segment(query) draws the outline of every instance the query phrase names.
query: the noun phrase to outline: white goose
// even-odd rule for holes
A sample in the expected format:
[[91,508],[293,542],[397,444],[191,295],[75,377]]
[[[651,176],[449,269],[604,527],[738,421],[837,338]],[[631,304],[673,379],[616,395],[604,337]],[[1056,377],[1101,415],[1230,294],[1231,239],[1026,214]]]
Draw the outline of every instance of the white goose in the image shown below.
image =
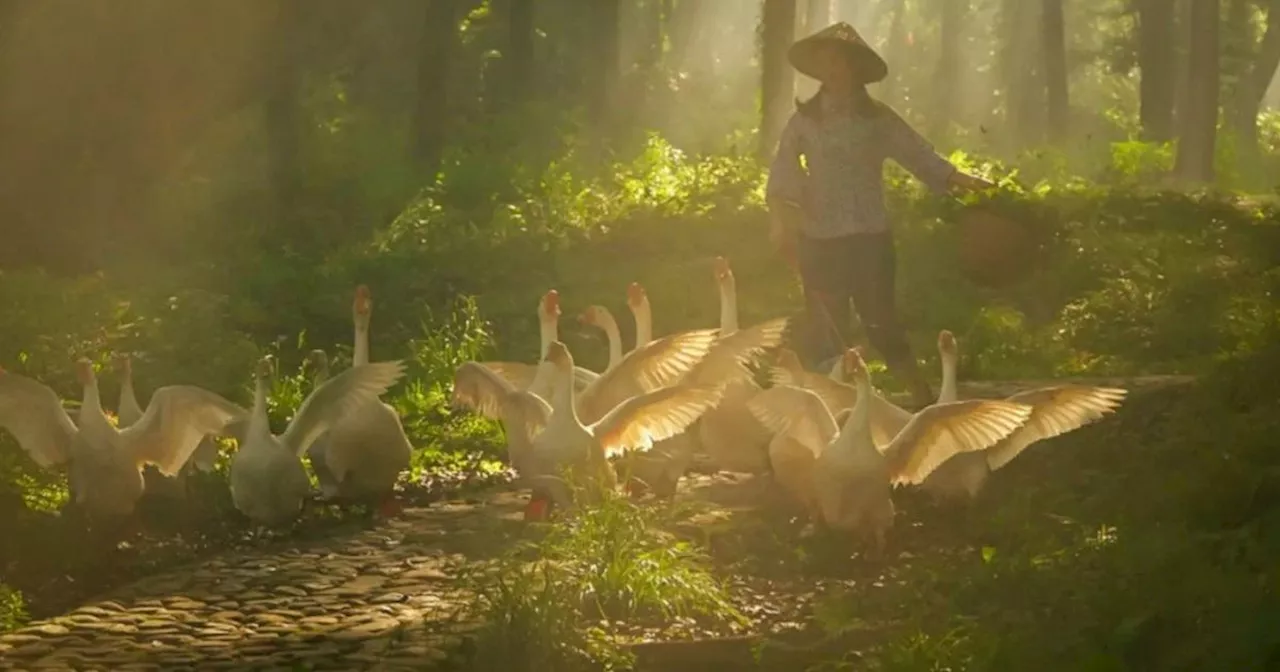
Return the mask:
[[80,359],[75,367],[84,391],[77,422],[73,422],[62,406],[57,394],[44,384],[24,376],[0,370],[0,425],[12,433],[28,454],[43,468],[69,463],[69,481],[75,502],[91,515],[105,518],[131,516],[144,489],[142,467],[154,464],[166,477],[178,474],[204,436],[223,432],[230,422],[245,417],[245,410],[212,392],[194,386],[178,385],[156,388],[146,409],[137,420],[122,430],[112,425],[102,410],[97,381],[90,360]]
[[[616,486],[616,475],[608,459],[632,450],[649,450],[655,442],[679,434],[719,400],[721,392],[719,386],[694,386],[683,384],[664,387],[623,400],[594,421],[584,424],[578,412],[572,380],[573,359],[564,343],[556,342],[548,350],[547,360],[557,371],[557,388],[546,411],[545,429],[531,438],[529,479],[535,492],[535,500],[564,507],[572,503],[572,493],[562,475],[565,471],[587,476],[588,482],[597,487],[612,488]],[[545,509],[534,506],[535,517],[545,514]],[[619,370],[602,375],[601,381]]]
[[878,447],[873,439],[869,419],[871,385],[868,372],[857,350],[848,350],[843,357],[845,371],[858,389],[858,398],[841,427],[817,394],[799,387],[779,386],[767,389],[748,403],[750,409],[763,424],[809,448],[816,458],[812,471],[816,507],[827,527],[857,533],[870,542],[877,557],[884,552],[887,532],[893,525],[895,510],[890,494],[894,484],[919,484],[935,467],[956,453],[982,450],[1015,431],[1030,414],[1031,408],[1014,402],[977,400],[934,405],[919,411],[887,445]]
[[[745,473],[762,473],[770,470],[768,450],[772,435],[747,409],[746,402],[760,392],[762,388],[748,375],[734,381],[727,387],[721,403],[702,417],[697,426],[698,440],[715,465],[725,471]],[[720,295],[720,338],[727,338],[739,331],[738,303],[735,278],[728,261],[718,256],[715,260],[715,273]],[[770,345],[776,345],[782,340],[780,330]]]
[[[213,470],[218,454],[218,446],[213,436],[204,436],[185,466],[175,477],[168,477],[163,474],[153,465],[146,465],[143,470],[144,482],[144,496],[149,497],[153,495],[168,499],[182,499],[186,497],[186,478],[194,468],[207,473]],[[132,358],[128,354],[120,353],[113,357],[114,368],[120,377],[120,389],[117,410],[118,427],[124,429],[138,422],[143,417],[143,410],[137,399],[133,382]]]
[[[993,471],[1000,469],[1037,442],[1069,432],[1100,419],[1120,406],[1127,393],[1125,389],[1067,384],[1024,391],[1008,397],[1008,401],[1029,405],[1033,409],[1026,423],[1014,433],[982,451],[956,455],[945,462],[924,481],[921,488],[937,498],[970,501],[976,497]],[[952,332],[944,330],[939,334],[938,344],[943,372],[938,403],[955,401],[958,397],[956,385],[957,345]]]
[[[858,398],[857,387],[844,382],[844,357],[836,357],[835,366],[827,376],[806,370],[795,352],[787,348],[779,348],[775,365],[769,370],[771,382],[775,385],[788,385],[805,388],[817,394],[824,402],[832,413],[837,416],[853,407]],[[886,445],[911,419],[914,414],[888,401],[874,387],[870,398],[869,421],[872,433],[877,445]],[[861,348],[855,348],[861,356]]]
[[[534,364],[500,361],[486,361],[480,363],[503,376],[519,389],[528,390],[545,399],[549,397],[552,389],[552,383],[546,376],[551,375],[549,371]],[[560,297],[557,291],[553,289],[546,292],[540,300],[537,312],[540,326],[540,335],[539,362],[544,358],[547,348],[551,342],[558,340],[558,321],[561,315]],[[599,374],[583,368],[576,368],[574,372],[575,383],[580,391],[597,378]]]
[[[321,469],[328,472],[324,478],[331,486],[324,496],[356,501],[377,502],[379,515],[394,516],[402,509],[394,494],[394,487],[401,472],[409,467],[413,447],[394,408],[376,398],[334,423],[318,450],[314,444],[308,452],[318,476]],[[353,367],[369,364],[369,330],[372,307],[371,295],[367,286],[359,285],[353,303],[353,320],[355,328],[353,355]]]
[[[643,348],[627,353],[617,366],[596,378],[577,395],[576,379],[574,401],[577,412],[585,423],[595,422],[627,399],[674,384],[687,374],[708,354],[716,340],[716,329],[681,333],[651,342]],[[491,396],[506,387],[492,385],[490,380],[477,378],[480,374],[471,366],[465,365],[459,369],[465,377],[461,380],[455,374],[455,393],[460,387],[466,391],[455,395],[456,402],[499,420],[499,403]],[[550,382],[553,392],[558,370],[544,360],[535,376]],[[511,388],[521,390],[520,385],[486,362],[470,363],[486,368],[509,383]],[[546,403],[553,396],[550,392],[545,396],[534,393],[531,389],[523,388]]]
[[[766,349],[780,344],[788,324],[787,318],[771,320],[743,330],[737,329],[736,309],[728,313],[728,319],[722,319],[722,328],[716,332],[717,339],[705,358],[692,368],[682,381],[692,385],[721,385],[739,397],[748,396],[750,390],[757,390],[751,371],[744,366]],[[631,466],[635,479],[628,479],[628,488],[634,493],[647,487],[660,497],[668,497],[674,494],[679,478],[683,476],[700,441],[696,430],[679,434],[658,444],[651,451],[636,454]],[[635,321],[637,350],[653,341],[652,315],[647,293],[639,283],[633,282],[628,287],[628,305]],[[706,413],[698,424],[706,423],[708,415],[717,414],[722,422],[733,415],[732,403],[728,412],[718,410],[727,403],[722,399],[720,406]],[[748,424],[758,424],[745,408],[739,406],[740,415],[745,414]],[[725,323],[731,328],[725,331]]]
[[302,403],[283,434],[278,436],[271,433],[266,404],[268,380],[273,372],[272,360],[265,356],[257,366],[254,406],[250,414],[245,439],[232,459],[230,473],[230,485],[232,500],[237,509],[257,523],[270,526],[285,524],[295,519],[311,488],[300,458],[314,441],[349,414],[374,401],[404,375],[404,364],[398,361],[356,365],[319,385]]
[[[532,438],[545,427],[550,408],[545,400],[526,390],[519,390],[507,379],[482,364],[475,362],[464,362],[455,372],[451,401],[453,408],[474,410],[502,423],[507,442],[509,465],[522,477],[531,471]],[[554,380],[555,369],[545,360],[542,365],[552,369],[549,373]]]
[[[338,483],[332,472],[328,467],[324,457],[330,441],[330,432],[325,432],[312,443],[306,453],[319,487],[321,498],[326,500],[336,496],[338,489]],[[304,362],[311,372],[312,392],[328,380],[331,374],[327,353],[321,349],[313,349],[307,355]]]
[[609,354],[609,359],[605,371],[615,368],[620,364],[623,358],[623,349],[619,326],[614,316],[606,307],[598,305],[590,305],[577,316],[579,323],[599,328],[605,333]]

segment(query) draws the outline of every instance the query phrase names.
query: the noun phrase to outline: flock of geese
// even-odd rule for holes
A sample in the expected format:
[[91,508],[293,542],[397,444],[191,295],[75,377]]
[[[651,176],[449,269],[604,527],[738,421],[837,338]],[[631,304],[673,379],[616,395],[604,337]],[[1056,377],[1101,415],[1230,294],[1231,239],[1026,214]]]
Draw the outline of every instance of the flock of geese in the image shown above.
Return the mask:
[[211,471],[218,453],[214,437],[235,438],[237,446],[230,463],[229,484],[233,505],[256,524],[276,527],[295,521],[313,490],[301,458],[307,456],[320,484],[321,496],[336,503],[371,503],[390,515],[399,507],[393,491],[400,473],[409,466],[412,447],[394,410],[378,398],[405,375],[401,361],[370,363],[368,333],[372,304],[368,288],[360,286],[353,302],[355,337],[352,367],[330,378],[324,351],[313,351],[309,357],[318,372],[315,386],[280,435],[271,433],[266,400],[275,364],[270,356],[262,358],[256,366],[254,404],[249,411],[211,391],[190,384],[158,387],[143,408],[134,393],[130,358],[118,355],[114,360],[120,379],[120,396],[115,423],[103,409],[95,370],[89,359],[80,359],[75,368],[84,393],[73,418],[51,387],[29,377],[0,369],[0,426],[11,433],[34,462],[49,470],[65,469],[72,503],[92,520],[108,523],[136,523],[133,513],[144,494],[171,495],[182,488],[192,470]]
[[[454,373],[452,403],[502,422],[510,463],[531,495],[524,518],[543,520],[555,509],[590,504],[622,481],[630,492],[670,498],[697,452],[723,471],[767,475],[817,523],[861,537],[879,555],[894,521],[893,487],[914,485],[940,497],[973,498],[988,477],[1032,444],[1074,430],[1117,409],[1127,392],[1121,389],[1066,384],[1023,392],[1003,400],[958,400],[956,388],[957,342],[946,330],[939,337],[943,376],[938,402],[914,413],[894,405],[874,388],[859,349],[848,350],[828,374],[809,372],[783,343],[789,320],[782,318],[740,329],[735,279],[726,259],[715,259],[721,309],[719,326],[654,338],[651,307],[643,286],[630,284],[626,301],[635,321],[636,345],[625,353],[616,319],[605,306],[589,306],[578,320],[603,331],[609,342],[609,361],[601,372],[580,367],[558,335],[560,296],[550,289],[538,303],[542,354],[538,362],[465,362]],[[292,523],[314,492],[302,460],[309,461],[325,502],[374,504],[383,515],[396,515],[395,484],[410,462],[412,446],[394,409],[379,398],[405,375],[402,361],[369,362],[370,292],[361,285],[353,300],[354,342],[352,367],[331,376],[324,351],[310,352],[316,383],[281,435],[271,433],[266,398],[274,368],[270,356],[257,363],[253,407],[247,410],[208,390],[185,384],[157,388],[144,408],[135,397],[129,357],[116,357],[121,394],[115,424],[103,409],[93,364],[84,358],[76,364],[84,395],[73,418],[51,387],[28,377],[0,369],[0,423],[41,468],[66,469],[72,502],[96,519],[129,520],[144,493],[162,494],[180,486],[192,470],[212,470],[217,453],[216,436],[236,439],[229,477],[233,505],[256,524],[272,527]],[[756,383],[752,368],[768,353],[773,360],[767,390]]]
[[[558,334],[560,296],[549,290],[538,304],[543,356],[538,363],[466,362],[455,371],[453,402],[503,423],[510,462],[531,494],[525,519],[543,519],[552,509],[592,503],[602,491],[616,487],[620,478],[633,493],[648,489],[661,498],[673,495],[695,452],[702,452],[721,471],[766,474],[818,524],[862,538],[879,556],[896,515],[891,493],[895,486],[917,486],[937,497],[972,500],[990,475],[1032,444],[1077,429],[1117,409],[1127,393],[1124,389],[1067,384],[1021,392],[1003,400],[958,400],[956,385],[957,344],[950,331],[938,336],[944,378],[937,402],[915,413],[894,405],[873,387],[859,348],[849,349],[827,375],[805,371],[794,352],[782,346],[787,319],[775,319],[747,328],[739,328],[736,284],[728,261],[717,257],[714,268],[721,301],[720,326],[654,338],[651,307],[643,287],[632,282],[626,301],[635,321],[636,343],[625,355],[616,320],[604,306],[588,306],[579,321],[603,330],[609,342],[609,364],[599,373],[579,367]],[[749,367],[772,350],[771,385],[762,390]]]

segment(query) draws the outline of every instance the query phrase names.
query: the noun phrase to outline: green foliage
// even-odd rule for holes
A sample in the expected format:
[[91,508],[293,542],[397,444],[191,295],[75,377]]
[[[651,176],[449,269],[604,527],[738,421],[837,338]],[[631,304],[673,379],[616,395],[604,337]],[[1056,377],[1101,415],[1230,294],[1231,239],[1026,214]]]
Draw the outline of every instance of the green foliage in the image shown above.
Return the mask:
[[718,579],[712,575],[702,551],[662,530],[663,514],[658,509],[642,508],[618,494],[605,492],[601,504],[578,511],[552,524],[540,540],[518,545],[497,567],[486,570],[476,580],[482,626],[475,641],[474,669],[581,669],[589,663],[609,669],[628,669],[631,659],[610,637],[608,622],[641,620],[667,623],[676,618],[697,618],[737,622],[743,621]]
[[21,592],[15,590],[4,584],[0,583],[0,633],[10,631],[22,626],[27,622],[28,617],[24,600]]
[[[1276,347],[1228,361],[1193,389],[1153,392],[1133,399],[1112,423],[1067,436],[1034,460],[999,472],[951,544],[935,538],[930,553],[901,563],[891,587],[875,598],[875,605],[890,605],[912,617],[874,653],[874,670],[994,670],[1261,669],[1280,652],[1280,638],[1271,625],[1280,614],[1280,525],[1274,433],[1280,426],[1274,415]],[[832,595],[819,611],[829,629],[843,628],[854,618],[874,619],[866,595]],[[855,615],[839,608],[856,600],[863,606]]]

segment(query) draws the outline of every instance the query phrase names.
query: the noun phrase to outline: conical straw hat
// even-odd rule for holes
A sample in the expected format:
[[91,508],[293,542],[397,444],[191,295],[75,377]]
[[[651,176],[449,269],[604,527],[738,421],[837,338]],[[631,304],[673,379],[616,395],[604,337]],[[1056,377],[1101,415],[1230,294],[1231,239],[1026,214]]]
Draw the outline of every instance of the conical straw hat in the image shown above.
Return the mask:
[[874,83],[882,80],[888,75],[888,68],[885,62],[857,32],[851,25],[845,22],[838,22],[792,44],[788,52],[788,59],[796,70],[813,78],[821,69],[820,63],[824,57],[823,52],[827,45],[834,44],[846,49],[857,65],[857,70],[862,76],[863,83]]

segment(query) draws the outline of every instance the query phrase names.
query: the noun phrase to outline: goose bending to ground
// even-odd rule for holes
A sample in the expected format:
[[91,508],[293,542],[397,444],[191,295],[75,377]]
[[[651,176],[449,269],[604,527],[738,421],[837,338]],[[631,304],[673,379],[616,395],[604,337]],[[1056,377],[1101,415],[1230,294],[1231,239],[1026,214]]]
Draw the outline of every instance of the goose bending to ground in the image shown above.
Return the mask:
[[[326,480],[330,485],[330,490],[321,494],[343,500],[376,503],[378,514],[387,517],[397,515],[402,509],[393,492],[401,472],[409,467],[412,447],[395,409],[378,398],[335,421],[318,450],[314,444],[308,452],[318,476],[321,470],[326,471],[322,485]],[[367,286],[359,285],[353,303],[354,340],[353,367],[369,364],[369,330],[372,308],[371,294]]]
[[[499,361],[480,362],[509,380],[519,389],[526,389],[545,399],[551,395],[552,383],[546,376],[551,375],[549,371],[533,364]],[[547,291],[540,300],[537,312],[540,326],[540,339],[539,362],[543,359],[550,343],[558,340],[558,321],[562,313],[559,294],[555,289]],[[597,378],[599,374],[583,368],[576,368],[574,372],[575,383],[580,391]],[[543,371],[540,378],[539,371]]]
[[315,440],[361,406],[372,403],[404,375],[404,364],[399,361],[373,363],[354,366],[329,379],[312,391],[300,406],[283,434],[275,435],[271,432],[266,404],[268,381],[273,372],[272,360],[265,356],[257,366],[254,405],[249,417],[245,439],[232,459],[230,473],[230,485],[232,500],[236,508],[256,523],[271,526],[287,524],[296,518],[310,490],[310,484],[300,459]]
[[75,423],[65,411],[56,393],[44,384],[21,375],[0,370],[0,425],[11,433],[30,456],[44,468],[68,463],[73,500],[93,517],[116,518],[131,516],[144,490],[142,467],[154,464],[163,475],[171,477],[179,473],[204,437],[224,432],[229,424],[246,416],[246,410],[214,393],[188,384],[156,388],[144,413],[123,430],[112,425],[103,411],[96,377],[90,360],[80,359],[76,365],[77,376],[83,387],[83,400]]
[[[1098,420],[1119,408],[1127,393],[1126,389],[1068,384],[1023,391],[1008,397],[1008,401],[1029,405],[1033,409],[1025,424],[1009,436],[982,451],[956,455],[945,462],[921,485],[923,490],[938,498],[970,501],[978,495],[991,473],[1005,466],[1033,444],[1074,430]],[[938,344],[943,372],[939,398],[940,403],[955,401],[958,397],[956,373],[958,350],[955,338],[950,331],[944,330],[939,335]]]
[[1031,408],[1014,402],[977,400],[933,405],[918,412],[887,445],[879,446],[873,441],[869,418],[871,385],[868,373],[858,350],[848,350],[843,358],[846,375],[854,381],[859,397],[840,427],[820,396],[808,390],[787,385],[767,389],[747,404],[764,425],[808,448],[815,457],[812,468],[814,504],[823,522],[829,527],[857,534],[870,544],[876,557],[882,554],[896,514],[890,492],[895,484],[919,484],[941,463],[957,453],[983,450],[1016,430],[1030,414]]

